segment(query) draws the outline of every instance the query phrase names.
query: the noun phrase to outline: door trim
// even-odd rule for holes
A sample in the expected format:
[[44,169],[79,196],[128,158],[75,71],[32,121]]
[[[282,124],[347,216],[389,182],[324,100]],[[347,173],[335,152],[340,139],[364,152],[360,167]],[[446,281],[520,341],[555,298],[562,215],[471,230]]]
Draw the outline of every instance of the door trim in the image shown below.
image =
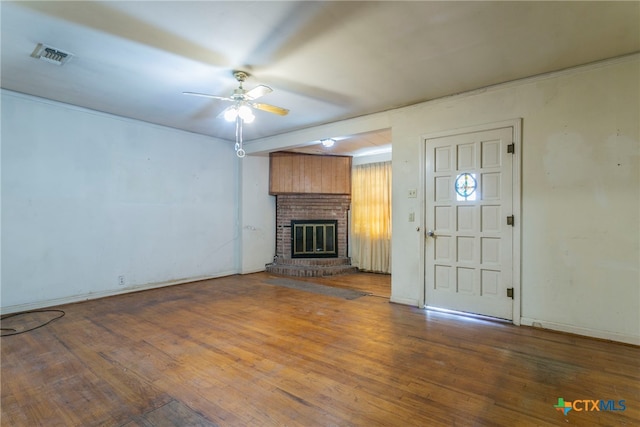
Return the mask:
[[520,326],[522,313],[521,306],[521,252],[522,212],[521,205],[522,201],[521,194],[522,190],[521,175],[522,149],[522,118],[508,120],[459,128],[435,132],[421,135],[420,154],[420,193],[422,198],[421,211],[421,227],[423,231],[420,235],[420,260],[419,272],[422,279],[422,284],[419,304],[423,309],[426,305],[426,270],[425,236],[427,219],[426,198],[426,188],[425,184],[427,167],[425,157],[427,140],[437,138],[504,128],[512,128],[512,137],[515,150],[512,169],[513,177],[512,214],[515,218],[513,229],[513,264],[512,277],[514,290],[512,323]]

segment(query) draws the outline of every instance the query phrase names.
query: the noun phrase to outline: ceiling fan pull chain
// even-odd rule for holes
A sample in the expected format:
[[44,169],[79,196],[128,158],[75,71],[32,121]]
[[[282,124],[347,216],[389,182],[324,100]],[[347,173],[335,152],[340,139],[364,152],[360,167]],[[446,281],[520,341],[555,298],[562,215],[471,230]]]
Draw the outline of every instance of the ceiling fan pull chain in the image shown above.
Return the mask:
[[235,147],[236,151],[241,148],[241,144],[240,127],[240,120],[239,116],[236,116],[235,125],[236,125],[235,134],[236,143]]
[[245,151],[242,147],[242,138],[243,140],[242,131],[242,124],[241,122],[242,118],[238,115],[236,118],[236,153],[239,158],[243,158],[245,155]]

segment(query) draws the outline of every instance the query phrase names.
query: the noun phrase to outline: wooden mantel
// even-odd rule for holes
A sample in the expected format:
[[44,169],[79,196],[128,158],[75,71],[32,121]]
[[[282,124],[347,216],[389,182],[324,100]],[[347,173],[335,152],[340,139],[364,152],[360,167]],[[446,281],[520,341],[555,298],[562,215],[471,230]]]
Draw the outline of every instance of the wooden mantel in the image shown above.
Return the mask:
[[337,156],[315,155],[286,152],[270,153],[270,178],[269,191],[270,195],[289,194],[351,194],[351,172],[352,158],[348,156]]

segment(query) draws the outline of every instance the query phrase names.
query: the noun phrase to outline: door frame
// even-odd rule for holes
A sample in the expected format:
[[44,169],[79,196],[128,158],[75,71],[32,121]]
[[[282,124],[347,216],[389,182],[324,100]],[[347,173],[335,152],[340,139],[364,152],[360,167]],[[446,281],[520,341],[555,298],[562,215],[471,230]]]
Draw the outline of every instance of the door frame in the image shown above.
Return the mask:
[[426,240],[427,206],[425,181],[428,164],[426,157],[427,150],[426,146],[429,139],[451,136],[462,134],[493,130],[503,128],[512,128],[512,137],[515,150],[512,166],[513,179],[512,212],[515,219],[513,229],[513,264],[512,277],[514,290],[512,323],[519,326],[521,322],[521,245],[522,219],[521,198],[522,188],[521,173],[522,151],[522,118],[508,120],[434,132],[421,135],[420,152],[420,185],[419,190],[422,198],[421,209],[421,219],[420,248],[420,258],[419,273],[422,278],[422,283],[419,302],[421,308],[426,308],[428,301],[426,301],[426,253],[425,248]]

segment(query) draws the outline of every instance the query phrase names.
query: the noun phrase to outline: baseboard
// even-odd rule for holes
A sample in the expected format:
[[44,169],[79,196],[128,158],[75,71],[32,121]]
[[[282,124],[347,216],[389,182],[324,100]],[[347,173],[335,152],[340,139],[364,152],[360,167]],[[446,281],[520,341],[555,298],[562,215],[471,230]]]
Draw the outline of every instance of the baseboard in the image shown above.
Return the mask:
[[605,331],[588,328],[584,328],[576,326],[530,318],[522,317],[521,320],[521,325],[535,327],[585,336],[589,337],[625,343],[635,345],[640,345],[640,336],[629,335],[609,331]]
[[0,307],[0,315],[8,314],[40,309],[79,302],[136,292],[170,286],[223,277],[238,274],[237,270],[218,273],[214,275],[192,277],[169,281],[144,284],[115,289],[110,289],[102,291],[45,300],[3,307]]
[[412,306],[415,307],[419,307],[420,305],[419,301],[415,299],[410,299],[399,297],[393,296],[393,294],[390,298],[390,302],[399,304]]
[[254,268],[248,269],[244,269],[238,274],[244,275],[248,274],[252,274],[262,272],[264,272],[266,268],[264,267],[260,267],[262,268]]

